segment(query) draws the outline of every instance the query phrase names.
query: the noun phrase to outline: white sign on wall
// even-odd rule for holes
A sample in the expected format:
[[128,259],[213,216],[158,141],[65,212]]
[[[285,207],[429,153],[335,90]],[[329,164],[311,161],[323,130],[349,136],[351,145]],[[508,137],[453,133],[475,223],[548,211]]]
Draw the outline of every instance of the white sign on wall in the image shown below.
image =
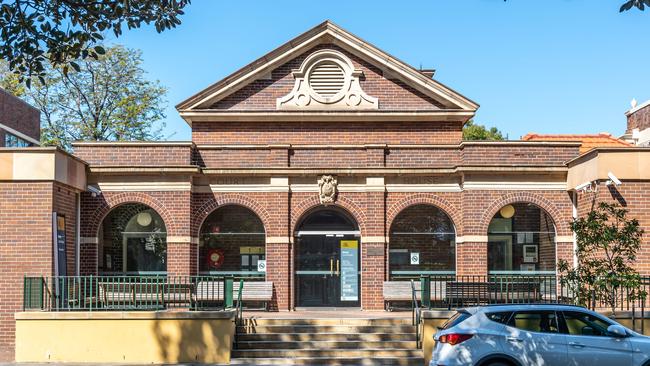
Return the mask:
[[260,272],[266,272],[266,260],[258,260],[257,265],[257,271]]
[[420,253],[418,252],[411,252],[410,257],[410,264],[413,265],[419,265],[420,259]]

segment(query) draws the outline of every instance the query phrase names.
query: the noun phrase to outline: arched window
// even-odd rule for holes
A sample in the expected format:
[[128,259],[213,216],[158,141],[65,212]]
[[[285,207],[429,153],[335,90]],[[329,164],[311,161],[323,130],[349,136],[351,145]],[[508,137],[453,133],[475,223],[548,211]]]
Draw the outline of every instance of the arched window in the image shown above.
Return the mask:
[[265,230],[262,222],[254,212],[242,206],[234,205],[227,205],[219,208],[210,214],[204,222],[200,230],[199,249],[199,272],[204,273],[227,275],[231,275],[239,277],[257,277],[264,278],[265,271],[258,267],[261,261],[265,261]]
[[131,203],[118,206],[109,213],[103,221],[99,237],[98,256],[98,264],[100,273],[113,274],[123,274],[162,273],[166,272],[167,266],[166,256],[167,252],[166,231],[165,223],[157,212],[148,206],[140,203]]
[[455,230],[452,220],[444,211],[437,207],[425,204],[420,204],[406,208],[396,217],[391,226],[389,242],[389,276],[391,280],[417,278],[421,275],[451,275],[455,273]]
[[489,273],[494,275],[521,274],[555,274],[556,267],[555,228],[553,220],[547,212],[532,203],[513,203],[503,207],[493,216],[488,229],[488,267]]

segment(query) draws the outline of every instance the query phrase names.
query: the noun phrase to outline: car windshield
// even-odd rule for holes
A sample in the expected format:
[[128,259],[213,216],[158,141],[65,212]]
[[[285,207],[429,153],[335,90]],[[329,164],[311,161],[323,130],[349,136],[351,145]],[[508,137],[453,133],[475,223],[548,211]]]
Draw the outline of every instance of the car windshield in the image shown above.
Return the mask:
[[440,328],[442,330],[451,328],[459,324],[471,316],[472,315],[467,312],[463,311],[458,311],[460,312],[457,312],[444,323]]

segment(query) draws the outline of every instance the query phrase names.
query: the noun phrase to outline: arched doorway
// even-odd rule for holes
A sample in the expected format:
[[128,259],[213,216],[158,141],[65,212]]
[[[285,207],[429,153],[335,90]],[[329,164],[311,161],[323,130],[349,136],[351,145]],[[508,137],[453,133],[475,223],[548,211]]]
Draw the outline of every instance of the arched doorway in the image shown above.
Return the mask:
[[167,236],[165,223],[159,214],[149,206],[139,203],[127,203],[114,208],[104,219],[100,228],[98,251],[98,268],[100,274],[165,274],[167,269]]
[[324,207],[313,210],[305,215],[297,227],[295,234],[295,276],[296,306],[301,307],[360,307],[360,235],[359,228],[355,220],[346,212],[337,208]]
[[489,224],[488,233],[488,270],[490,275],[556,275],[556,259],[555,226],[552,217],[544,210],[534,204],[525,202],[519,202],[504,206],[496,213]]
[[254,280],[255,279],[264,280],[265,276],[265,260],[265,231],[263,223],[253,211],[245,207],[237,205],[226,205],[215,210],[206,218],[200,229],[199,248],[199,273],[206,274],[226,275]]

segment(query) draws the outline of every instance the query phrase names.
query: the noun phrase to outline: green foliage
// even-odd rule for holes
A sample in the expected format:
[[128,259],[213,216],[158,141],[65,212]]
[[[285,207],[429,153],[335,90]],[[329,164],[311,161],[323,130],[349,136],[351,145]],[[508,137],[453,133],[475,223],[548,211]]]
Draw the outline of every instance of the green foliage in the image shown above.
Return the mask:
[[158,32],[175,27],[180,24],[179,16],[183,14],[183,8],[192,0],[109,0],[97,1],[75,0],[2,0],[0,4],[0,58],[8,62],[9,69],[18,74],[21,80],[26,82],[27,86],[36,78],[43,84],[48,62],[66,73],[70,68],[79,72],[80,66],[77,61],[97,57],[106,52],[100,44],[103,40],[103,32],[112,31],[115,36],[121,35],[124,25],[129,29],[138,28],[143,24],[154,24]]
[[[106,53],[95,59],[90,58],[78,63],[78,71],[65,71],[64,66],[54,67],[48,65],[45,69],[45,75],[41,81],[35,81],[30,88],[19,89],[17,94],[41,111],[41,122],[42,128],[41,141],[43,145],[55,145],[69,150],[73,141],[82,140],[100,141],[137,140],[154,140],[162,138],[161,131],[165,124],[158,122],[165,117],[164,113],[166,89],[157,81],[150,81],[145,78],[145,72],[141,67],[142,61],[141,52],[121,46],[114,46],[106,49]],[[13,85],[16,81],[16,76],[5,69],[4,75],[0,64],[0,85]]]
[[631,265],[636,259],[636,255],[641,245],[641,240],[643,233],[638,221],[627,217],[628,211],[615,204],[601,202],[596,209],[591,211],[587,216],[574,220],[570,227],[576,235],[577,243],[576,255],[578,262],[577,267],[573,268],[565,259],[558,262],[558,270],[563,276],[562,282],[575,296],[576,302],[581,305],[587,305],[592,298],[598,302],[606,304],[615,313],[618,300],[624,292],[628,300],[643,298],[647,295],[641,288],[641,280],[639,274]]
[[638,9],[642,11],[645,10],[646,6],[650,7],[650,0],[629,0],[622,4],[619,10],[619,12],[629,11],[632,7],[636,7]]
[[504,140],[503,134],[496,127],[492,127],[488,129],[483,125],[474,124],[474,120],[469,120],[465,125],[463,129],[463,140]]

